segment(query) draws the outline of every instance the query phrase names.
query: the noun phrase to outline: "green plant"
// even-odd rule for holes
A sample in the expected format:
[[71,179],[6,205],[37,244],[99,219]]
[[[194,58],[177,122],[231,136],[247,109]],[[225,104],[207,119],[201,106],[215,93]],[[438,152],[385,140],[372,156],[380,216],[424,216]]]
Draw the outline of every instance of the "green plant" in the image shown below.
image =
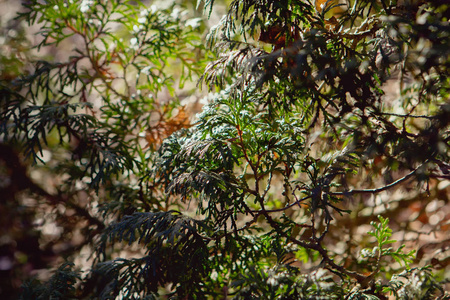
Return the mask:
[[411,250],[410,252],[406,253],[401,252],[405,245],[401,245],[398,249],[394,251],[392,247],[385,247],[397,241],[388,239],[392,236],[392,230],[388,226],[389,219],[385,219],[381,216],[378,216],[380,222],[378,225],[374,222],[371,223],[375,230],[367,234],[371,235],[377,239],[377,246],[370,252],[376,253],[377,263],[377,267],[374,273],[377,273],[381,267],[380,264],[382,257],[386,256],[390,256],[395,259],[398,263],[403,264],[409,270],[409,264],[413,262],[415,250]]
[[56,270],[52,276],[45,285],[30,281],[23,285],[23,291],[20,299],[76,299],[76,290],[75,285],[80,279],[79,273],[73,270],[73,264],[64,263]]
[[[62,62],[37,61],[29,74],[13,82],[2,80],[1,135],[12,156],[24,163],[19,175],[27,181],[7,187],[13,202],[24,205],[19,191],[33,196],[42,216],[63,229],[57,239],[46,242],[50,250],[56,244],[70,244],[62,255],[69,260],[78,260],[82,251],[92,253],[91,269],[70,282],[73,288],[58,297],[148,299],[166,296],[175,298],[298,299],[385,299],[390,295],[405,299],[448,298],[445,277],[449,270],[445,258],[425,259],[429,245],[421,238],[428,233],[416,230],[418,222],[438,236],[434,250],[445,244],[446,214],[450,214],[445,180],[449,180],[449,126],[450,114],[448,69],[450,58],[448,14],[450,6],[443,1],[400,3],[393,1],[317,1],[231,0],[225,16],[210,29],[206,41],[202,38],[207,25],[187,11],[181,14],[182,2],[164,9],[128,1],[76,1],[26,2],[21,18],[40,25],[43,38],[37,49],[49,46],[61,47],[72,39],[79,41],[73,53]],[[191,125],[187,109],[179,104],[181,96],[201,97],[195,82],[209,86],[208,102]],[[49,289],[35,281],[26,285],[22,297],[44,297]],[[48,178],[50,183],[30,178],[25,170],[31,160],[31,169]],[[219,1],[198,1],[211,17]],[[421,242],[413,246],[406,237],[410,233]],[[5,160],[6,174],[14,169]],[[215,56],[203,48],[205,43],[215,52]],[[368,223],[374,227],[372,231],[363,230]]]

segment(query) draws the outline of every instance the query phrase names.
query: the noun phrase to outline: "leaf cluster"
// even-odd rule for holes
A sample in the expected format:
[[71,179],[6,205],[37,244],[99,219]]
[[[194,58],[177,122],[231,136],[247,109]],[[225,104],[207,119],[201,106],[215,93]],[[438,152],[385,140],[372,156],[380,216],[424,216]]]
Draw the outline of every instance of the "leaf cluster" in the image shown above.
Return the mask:
[[[202,18],[194,18],[177,3],[164,8],[148,7],[141,1],[26,1],[20,19],[39,26],[43,38],[35,50],[74,48],[68,55],[52,60],[43,56],[30,62],[32,68],[14,81],[0,82],[0,138],[21,154],[20,175],[27,183],[11,193],[14,203],[30,203],[25,196],[34,197],[44,223],[52,219],[63,228],[59,237],[48,242],[48,247],[66,245],[65,259],[76,260],[83,251],[93,252],[92,269],[82,276],[69,264],[62,265],[47,283],[31,282],[24,285],[23,298],[93,298],[156,299],[164,295],[175,298],[298,299],[385,299],[389,294],[403,299],[446,297],[445,285],[431,269],[415,265],[415,251],[405,242],[392,239],[396,231],[412,232],[402,210],[411,211],[414,201],[424,201],[418,219],[429,210],[420,188],[424,187],[437,204],[449,205],[441,187],[449,177],[449,84],[448,5],[442,1],[399,3],[395,1],[352,0],[341,4],[333,1],[232,0],[225,15],[210,31],[206,42]],[[208,100],[191,125],[186,107],[180,107],[180,98],[199,97],[200,91],[192,82],[209,85]],[[0,175],[16,174],[5,160],[0,157]],[[198,1],[211,16],[219,1]],[[379,222],[370,223],[374,229],[365,234],[358,227],[369,223],[380,211]],[[27,169],[38,171],[42,178],[27,176]],[[399,95],[395,98],[387,91],[394,86]],[[445,229],[438,223],[430,233]],[[205,45],[215,52],[214,62]]]

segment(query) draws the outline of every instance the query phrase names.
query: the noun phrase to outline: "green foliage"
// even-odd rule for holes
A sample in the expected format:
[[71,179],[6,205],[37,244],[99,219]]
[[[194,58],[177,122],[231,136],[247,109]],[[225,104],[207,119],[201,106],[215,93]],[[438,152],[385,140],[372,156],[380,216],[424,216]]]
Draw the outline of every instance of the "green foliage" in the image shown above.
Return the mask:
[[177,286],[177,293],[184,295],[190,294],[197,286],[208,271],[208,267],[206,263],[208,256],[207,241],[198,233],[201,223],[186,217],[177,212],[160,212],[156,213],[135,213],[125,217],[119,222],[108,227],[103,237],[104,239],[99,245],[98,251],[99,260],[106,256],[106,252],[113,243],[125,241],[130,245],[135,242],[145,247],[145,256],[138,259],[118,259],[100,263],[94,272],[101,278],[110,278],[114,280],[107,284],[102,294],[113,296],[120,291],[126,291],[125,297],[132,299],[139,299],[150,292],[156,293],[160,285],[171,283]]
[[[418,255],[426,243],[420,240],[421,250],[396,233],[424,235],[416,230],[418,221],[438,236],[437,247],[446,243],[441,236],[449,200],[444,181],[449,179],[450,115],[448,68],[450,60],[448,17],[450,6],[442,1],[398,3],[394,1],[315,1],[233,0],[226,8],[226,15],[211,28],[186,2],[154,3],[148,7],[142,1],[25,1],[17,19],[38,27],[39,41],[32,52],[23,49],[27,62],[0,78],[0,175],[13,182],[0,187],[12,205],[38,211],[28,217],[41,221],[41,247],[78,264],[85,253],[93,254],[81,274],[64,263],[47,282],[29,281],[23,285],[22,299],[45,298],[155,299],[166,296],[175,299],[386,299],[389,295],[402,299],[448,299],[445,260],[431,261],[445,269],[439,273]],[[205,97],[207,102],[197,116],[184,105],[186,99]],[[197,1],[214,23],[216,7],[224,4],[219,1]],[[429,211],[440,204],[443,211],[431,225]],[[50,224],[60,231],[54,238],[43,234]],[[200,84],[207,84],[209,91],[200,91]],[[362,230],[367,223],[373,227],[372,231]],[[379,222],[369,222],[378,214]]]
[[439,282],[436,281],[430,271],[426,266],[425,268],[415,268],[403,271],[402,273],[393,276],[389,282],[388,286],[383,288],[383,292],[393,295],[399,299],[436,299],[436,291],[442,295],[438,299],[448,299],[448,295],[442,288]]
[[378,258],[379,260],[386,256],[390,256],[400,263],[403,263],[408,270],[409,268],[409,264],[413,262],[415,251],[414,249],[407,253],[403,253],[402,250],[404,247],[404,245],[400,246],[397,250],[393,251],[392,247],[385,247],[388,245],[396,242],[396,240],[392,240],[388,239],[392,236],[392,230],[388,226],[389,219],[385,219],[381,216],[378,216],[380,221],[379,225],[374,222],[371,223],[375,230],[367,233],[377,239],[377,246],[371,251],[372,253],[377,252]]
[[74,265],[71,263],[64,263],[57,269],[49,280],[45,284],[41,284],[36,280],[30,281],[23,285],[23,291],[20,298],[21,300],[36,299],[77,299],[77,294],[75,286],[80,280],[80,275],[78,271],[74,270]]

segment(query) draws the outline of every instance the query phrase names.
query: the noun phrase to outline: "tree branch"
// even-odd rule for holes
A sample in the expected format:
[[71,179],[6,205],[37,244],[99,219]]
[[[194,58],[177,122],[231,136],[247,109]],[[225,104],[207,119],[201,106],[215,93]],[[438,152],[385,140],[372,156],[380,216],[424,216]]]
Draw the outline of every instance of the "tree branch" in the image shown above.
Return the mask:
[[329,192],[330,195],[337,196],[349,196],[355,194],[364,194],[371,193],[373,194],[381,192],[389,189],[407,180],[413,176],[424,164],[423,164],[418,167],[405,176],[385,186],[379,188],[369,189],[351,189],[347,191],[341,192]]

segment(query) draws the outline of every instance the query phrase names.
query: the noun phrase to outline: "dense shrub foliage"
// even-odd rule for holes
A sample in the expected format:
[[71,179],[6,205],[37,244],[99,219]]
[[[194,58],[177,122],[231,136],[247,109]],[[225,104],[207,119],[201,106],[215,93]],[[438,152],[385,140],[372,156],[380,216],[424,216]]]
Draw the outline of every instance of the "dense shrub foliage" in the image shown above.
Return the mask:
[[450,5],[443,1],[384,1],[359,0],[333,1],[268,0],[198,1],[196,8],[188,1],[32,1],[23,1],[17,17],[1,24],[5,35],[1,45],[0,88],[0,161],[2,229],[0,260],[2,297],[29,299],[228,299],[449,299],[449,206],[450,39]]

